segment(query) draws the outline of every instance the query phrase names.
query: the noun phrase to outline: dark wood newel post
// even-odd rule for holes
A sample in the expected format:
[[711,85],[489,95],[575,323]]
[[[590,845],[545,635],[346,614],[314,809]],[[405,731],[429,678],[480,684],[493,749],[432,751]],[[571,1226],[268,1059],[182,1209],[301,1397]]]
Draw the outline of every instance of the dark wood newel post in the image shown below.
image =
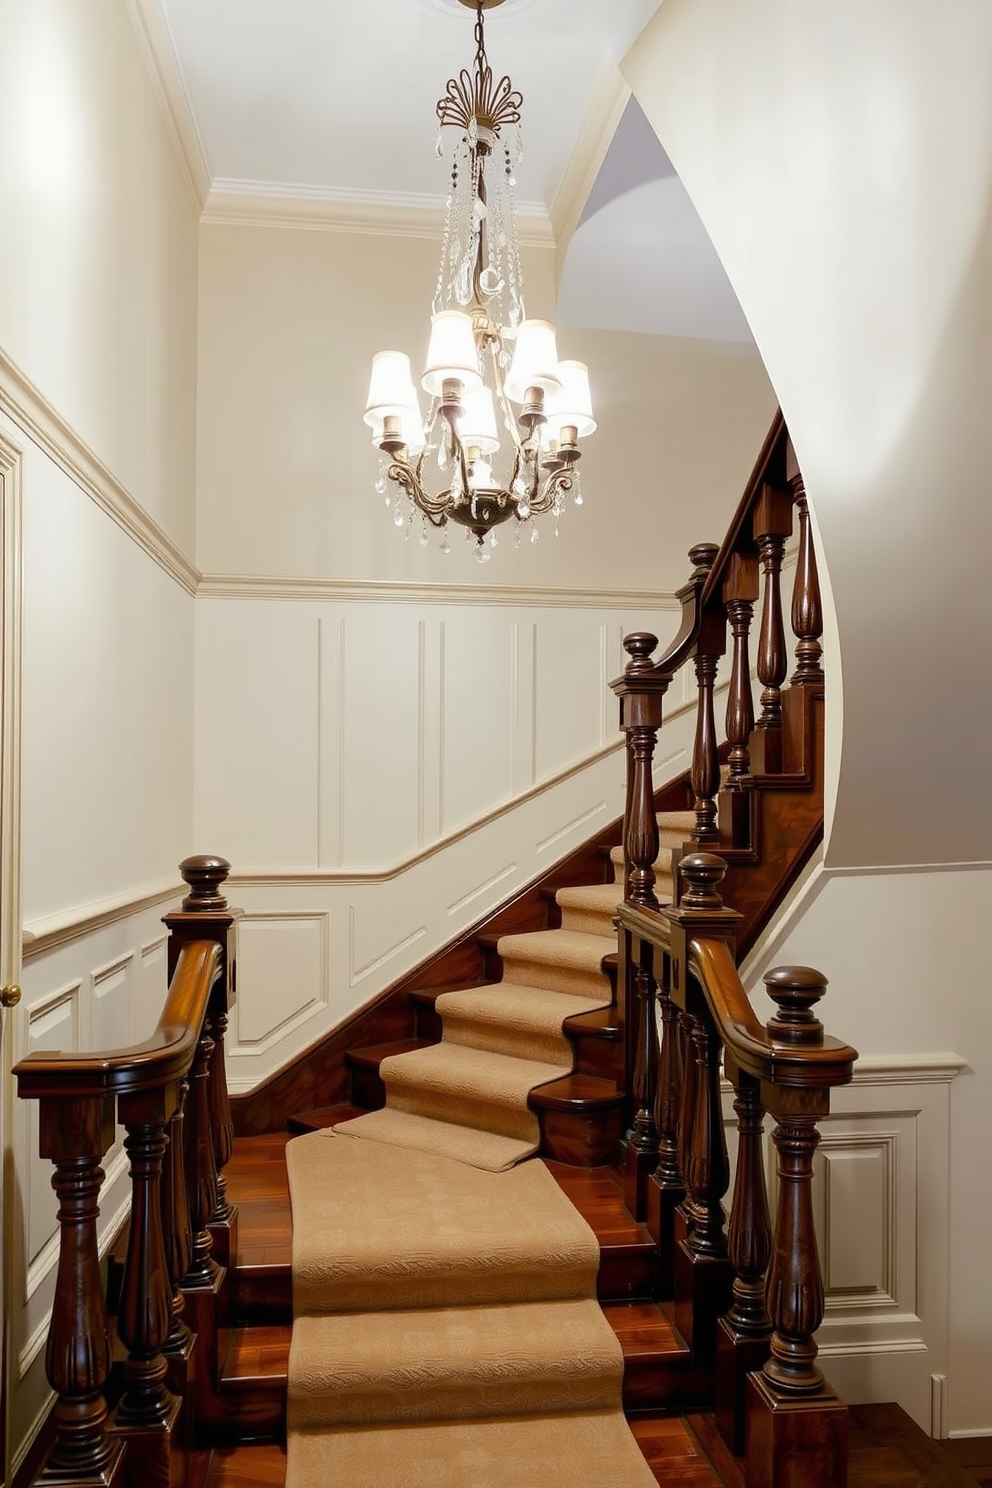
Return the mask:
[[[657,670],[651,659],[658,638],[647,632],[628,635],[622,643],[630,659],[622,676],[611,684],[620,702],[620,727],[626,736],[628,772],[624,828],[625,900],[648,909],[657,909],[654,865],[659,849],[659,832],[654,802],[653,758],[662,718],[663,699],[672,677]],[[647,1030],[637,1017],[636,972],[629,933],[619,935],[618,1011],[623,1027],[624,1067],[624,1089],[630,1103],[633,1099],[639,1059],[644,1060],[636,1045],[642,1028],[646,1036]],[[638,1185],[647,1161],[646,1156],[638,1160]],[[628,1121],[633,1121],[634,1111],[628,1104]]]
[[[189,889],[180,910],[163,918],[170,931],[168,965],[170,980],[183,945],[196,940],[216,941],[223,949],[224,973],[211,993],[208,1014],[186,1105],[186,1141],[196,1150],[203,1173],[198,1179],[194,1168],[190,1174],[191,1184],[204,1183],[212,1190],[212,1202],[203,1230],[211,1232],[213,1253],[221,1266],[228,1266],[237,1244],[237,1211],[227,1202],[224,1169],[232,1154],[234,1135],[226,1075],[225,1044],[229,1009],[236,994],[236,933],[241,911],[230,907],[221,890],[231,868],[225,859],[211,855],[195,855],[184,860],[178,868]],[[212,1154],[206,1152],[207,1137],[199,1128],[206,1125]],[[201,1240],[201,1259],[196,1262],[198,1274],[203,1275]],[[190,1208],[196,1208],[190,1191]]]
[[822,1025],[812,1010],[825,991],[826,978],[811,967],[786,966],[765,974],[765,986],[779,1010],[767,1025],[768,1035],[780,1051],[783,1070],[789,1050],[818,1050],[828,1056],[809,1074],[784,1072],[777,1084],[765,1087],[767,1107],[778,1123],[772,1135],[777,1155],[778,1201],[766,1296],[772,1328],[770,1354],[761,1371],[748,1376],[746,1434],[747,1482],[757,1488],[788,1488],[796,1482],[822,1482],[846,1488],[848,1411],[830,1388],[816,1364],[817,1348],[813,1335],[823,1319],[824,1297],[813,1218],[813,1159],[819,1139],[817,1124],[829,1112],[829,1086],[848,1081],[856,1052],[835,1040],[825,1041]]
[[51,1183],[59,1199],[58,1218],[61,1239],[52,1317],[46,1349],[46,1376],[57,1397],[54,1412],[56,1437],[38,1481],[44,1484],[75,1482],[108,1486],[117,1482],[122,1470],[122,1443],[107,1432],[107,1411],[103,1393],[111,1362],[107,1315],[98,1254],[97,1227],[100,1188],[104,1177],[101,1160],[114,1141],[114,1100],[81,1097],[64,1099],[42,1098],[40,1105],[40,1155],[56,1164]]

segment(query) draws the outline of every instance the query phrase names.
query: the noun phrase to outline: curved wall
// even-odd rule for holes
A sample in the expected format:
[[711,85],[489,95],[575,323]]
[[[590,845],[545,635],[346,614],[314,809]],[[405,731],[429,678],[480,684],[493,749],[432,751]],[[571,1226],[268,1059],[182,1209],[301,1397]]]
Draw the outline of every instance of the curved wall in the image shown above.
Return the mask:
[[944,5],[878,0],[872,5],[756,0],[745,8],[724,0],[667,0],[627,58],[623,70],[704,220],[746,314],[792,432],[809,490],[832,593],[843,674],[843,739],[834,706],[830,749],[835,800],[826,861],[844,866],[968,862],[992,858],[992,794],[980,787],[989,761],[992,633],[984,598],[991,530],[986,486],[992,443],[987,407],[992,370],[992,126],[992,10],[980,0],[954,0]]

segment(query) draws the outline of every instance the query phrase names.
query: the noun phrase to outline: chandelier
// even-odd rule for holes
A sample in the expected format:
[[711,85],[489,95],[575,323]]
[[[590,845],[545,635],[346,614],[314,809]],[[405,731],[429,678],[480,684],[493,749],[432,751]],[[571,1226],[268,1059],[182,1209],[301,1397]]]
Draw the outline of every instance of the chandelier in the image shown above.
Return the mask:
[[[462,526],[479,562],[487,562],[498,541],[495,529],[512,518],[515,546],[525,530],[538,541],[537,517],[551,515],[556,530],[567,499],[581,506],[579,439],[594,432],[587,367],[582,362],[558,360],[555,329],[548,321],[526,318],[513,200],[516,166],[521,157],[520,122],[521,95],[505,75],[496,83],[484,47],[484,9],[502,0],[460,0],[476,12],[474,69],[449,80],[437,107],[439,159],[450,153],[450,183],[426,364],[420,384],[431,401],[425,420],[407,354],[391,350],[375,354],[365,417],[380,453],[377,489],[408,538],[419,523],[421,544],[427,545],[431,527],[440,530],[442,551],[449,551],[449,523]],[[494,474],[492,459],[501,449],[501,427],[508,437],[503,479]]]

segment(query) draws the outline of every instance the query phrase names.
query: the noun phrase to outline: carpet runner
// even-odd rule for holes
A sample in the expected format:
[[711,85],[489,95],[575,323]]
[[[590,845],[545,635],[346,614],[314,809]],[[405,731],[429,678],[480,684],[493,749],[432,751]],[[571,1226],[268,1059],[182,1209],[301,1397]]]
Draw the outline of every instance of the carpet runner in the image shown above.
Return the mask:
[[[594,1235],[541,1163],[523,1161],[539,1147],[538,1123],[526,1102],[531,1089],[572,1070],[572,1048],[561,1027],[565,1017],[609,1004],[611,991],[600,962],[617,947],[611,919],[623,891],[614,884],[560,890],[561,929],[501,938],[502,983],[443,995],[436,1002],[443,1021],[443,1042],[382,1061],[387,1097],[386,1108],[293,1141],[286,1148],[293,1212],[294,1323],[289,1366],[287,1488],[583,1488],[655,1488],[656,1483],[625,1423],[621,1402],[623,1363],[620,1346],[595,1300],[598,1248]],[[691,831],[692,813],[663,819],[661,860]],[[622,853],[615,851],[614,868],[622,875]]]

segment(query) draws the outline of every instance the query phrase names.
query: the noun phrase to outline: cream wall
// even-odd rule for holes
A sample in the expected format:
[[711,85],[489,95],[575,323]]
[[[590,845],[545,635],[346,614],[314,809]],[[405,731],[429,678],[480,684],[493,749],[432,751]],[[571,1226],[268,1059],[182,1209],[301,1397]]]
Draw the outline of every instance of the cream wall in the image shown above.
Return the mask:
[[[229,1050],[233,1088],[251,1086],[548,867],[623,810],[623,770],[610,680],[623,668],[622,633],[649,627],[665,642],[678,626],[673,592],[688,577],[687,547],[724,533],[774,411],[774,397],[754,349],[576,329],[561,332],[559,350],[590,362],[600,428],[583,459],[584,505],[567,510],[558,542],[549,531],[517,553],[506,536],[484,570],[457,540],[450,555],[402,539],[374,486],[377,461],[361,416],[372,353],[389,345],[409,349],[415,364],[423,355],[439,249],[434,239],[206,222],[201,234],[197,560],[205,575],[197,600],[196,831],[198,849],[223,852],[235,864],[235,897],[249,912],[241,952],[240,1000]],[[533,245],[523,251],[529,311],[554,314],[553,252]],[[685,718],[661,748],[671,774],[687,767]]]
[[[10,1051],[15,1059],[30,1049],[114,1047],[149,1033],[165,988],[163,913],[175,899],[178,860],[192,850],[196,307],[198,213],[159,105],[130,5],[119,0],[5,0],[0,7],[0,436],[4,461],[14,472],[4,494],[20,506],[20,672],[3,683],[20,691],[22,729],[20,867],[25,939],[22,1002],[12,1016]],[[4,1096],[5,1241],[10,1452],[17,1459],[48,1399],[42,1357],[54,1281],[56,1223],[49,1165],[37,1159],[37,1107],[11,1099],[8,1076]],[[118,1146],[109,1156],[100,1235],[108,1237],[128,1194],[124,1153]]]
[[[566,510],[559,542],[546,531],[537,546],[514,551],[506,528],[491,564],[481,570],[457,535],[450,555],[402,538],[375,492],[376,454],[361,418],[372,354],[387,347],[408,350],[415,369],[424,356],[439,248],[435,239],[206,224],[201,236],[197,562],[205,574],[319,576],[323,579],[673,592],[687,578],[686,550],[693,542],[722,536],[775,409],[774,396],[754,348],[569,328],[559,331],[560,354],[589,361],[599,428],[582,457],[584,506]],[[553,251],[532,247],[523,252],[528,313],[554,315]]]
[[[915,1237],[921,1252],[944,1254],[945,1309],[926,1296],[921,1305],[924,1383],[934,1374],[935,1428],[992,1431],[992,1303],[983,1264],[992,1193],[984,1146],[992,1073],[981,1052],[988,1035],[989,977],[983,931],[992,902],[992,794],[985,788],[992,737],[989,688],[992,636],[986,601],[990,514],[985,487],[992,447],[986,397],[992,376],[992,86],[992,12],[978,0],[955,0],[944,6],[883,0],[871,6],[762,0],[743,9],[725,0],[667,0],[624,64],[624,72],[688,189],[742,303],[785,413],[806,478],[828,584],[828,628],[839,659],[828,710],[829,816],[825,874],[815,902],[770,951],[776,960],[819,964],[832,980],[825,1013],[830,1028],[890,1063],[955,1054],[969,1062],[949,1088],[950,1211],[941,1199],[941,1164],[921,1186]],[[894,1398],[906,1355],[882,1339],[863,1387],[867,1398]],[[909,1406],[922,1413],[917,1367]]]

